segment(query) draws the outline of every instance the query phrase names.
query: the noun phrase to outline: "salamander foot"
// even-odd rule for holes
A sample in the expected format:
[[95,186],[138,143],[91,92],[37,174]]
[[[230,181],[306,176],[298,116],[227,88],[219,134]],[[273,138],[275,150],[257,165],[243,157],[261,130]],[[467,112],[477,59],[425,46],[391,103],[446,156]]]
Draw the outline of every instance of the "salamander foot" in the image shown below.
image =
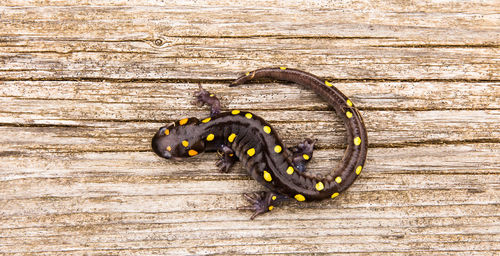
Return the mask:
[[300,172],[304,172],[306,169],[306,165],[313,155],[313,151],[314,145],[317,141],[317,139],[313,140],[308,138],[303,141],[303,142],[296,146],[289,148],[292,152],[293,154],[292,158],[292,162],[296,170]]
[[250,205],[243,207],[238,208],[241,210],[253,210],[254,212],[250,218],[252,220],[257,216],[272,210],[276,204],[288,198],[282,195],[277,194],[273,192],[263,191],[247,194],[242,194],[245,198],[250,204]]
[[199,84],[199,89],[198,91],[194,93],[195,99],[196,97],[195,103],[200,106],[207,105],[211,107],[211,111],[210,116],[212,117],[220,113],[221,109],[220,102],[218,98],[213,94],[209,92],[202,88],[201,84]]
[[221,145],[221,149],[218,152],[220,159],[216,162],[216,166],[219,167],[219,171],[223,173],[228,173],[230,168],[232,167],[237,160],[237,158],[235,155],[233,150],[229,147],[225,145]]

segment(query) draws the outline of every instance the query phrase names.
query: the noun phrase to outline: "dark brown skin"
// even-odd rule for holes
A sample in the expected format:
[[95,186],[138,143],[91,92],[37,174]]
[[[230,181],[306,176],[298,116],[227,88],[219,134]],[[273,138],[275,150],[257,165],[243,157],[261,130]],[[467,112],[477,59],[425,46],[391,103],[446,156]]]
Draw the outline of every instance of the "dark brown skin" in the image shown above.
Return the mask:
[[205,151],[219,151],[223,157],[217,163],[221,171],[227,172],[236,160],[240,160],[252,177],[270,190],[244,196],[252,205],[241,209],[252,209],[254,213],[251,218],[271,210],[278,203],[293,197],[299,201],[307,201],[334,198],[352,184],[363,168],[366,158],[368,141],[365,127],[359,112],[348,98],[328,82],[308,73],[294,69],[282,68],[265,68],[250,72],[234,81],[230,86],[236,86],[260,78],[269,78],[297,83],[311,89],[328,103],[342,119],[346,128],[348,145],[340,166],[324,177],[308,173],[305,166],[312,156],[314,141],[308,138],[302,143],[289,149],[284,145],[271,125],[261,118],[253,114],[236,110],[220,113],[220,104],[218,98],[201,88],[197,95],[198,102],[211,106],[211,117],[200,121],[195,118],[183,119],[167,127],[162,127],[155,135],[152,142],[152,147],[156,154],[167,159],[189,157],[193,156]]

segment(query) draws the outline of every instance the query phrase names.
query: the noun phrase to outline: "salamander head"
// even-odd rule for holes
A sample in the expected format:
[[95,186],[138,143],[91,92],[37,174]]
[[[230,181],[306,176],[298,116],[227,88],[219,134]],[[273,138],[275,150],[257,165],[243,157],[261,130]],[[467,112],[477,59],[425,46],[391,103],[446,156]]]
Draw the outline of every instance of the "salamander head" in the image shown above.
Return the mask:
[[205,151],[205,146],[204,141],[200,138],[198,126],[199,122],[197,118],[186,118],[175,122],[171,125],[161,127],[152,139],[152,147],[155,153],[159,156],[168,159],[176,159],[194,156]]

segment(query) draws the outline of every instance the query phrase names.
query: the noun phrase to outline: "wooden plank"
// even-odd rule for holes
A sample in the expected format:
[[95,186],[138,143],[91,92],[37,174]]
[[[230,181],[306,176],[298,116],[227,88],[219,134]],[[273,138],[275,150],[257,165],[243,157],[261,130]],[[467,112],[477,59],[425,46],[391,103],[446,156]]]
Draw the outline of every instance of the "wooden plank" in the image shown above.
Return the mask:
[[[126,105],[135,105],[139,108],[151,111],[164,111],[171,116],[177,108],[181,112],[197,111],[202,109],[193,104],[193,93],[198,90],[198,83],[174,82],[104,82],[92,81],[88,82],[80,81],[0,81],[0,99],[5,104],[10,103],[18,106],[33,107],[43,100],[72,104],[105,104],[107,109],[119,103]],[[409,82],[365,81],[361,82],[345,81],[331,81],[334,85],[352,99],[356,106],[362,110],[391,110],[395,111],[412,110],[500,110],[500,82],[453,82],[449,81],[437,82]],[[282,110],[326,110],[326,104],[311,91],[294,84],[287,85],[269,82],[260,82],[232,88],[228,88],[228,83],[199,83],[206,89],[220,96],[224,108],[229,109],[237,106],[242,109],[257,110],[277,109]],[[149,114],[142,119],[158,119],[158,113],[154,113],[154,117]],[[137,116],[122,116],[123,119],[137,119]],[[241,73],[237,72],[232,75],[231,79],[235,79]]]
[[[127,123],[86,120],[73,121],[74,117],[57,117],[22,114],[16,119],[0,115],[6,122],[14,122],[12,126],[0,127],[4,143],[0,145],[0,149],[21,152],[43,149],[48,149],[66,152],[105,151],[132,151],[136,150],[143,151],[150,149],[150,141],[157,129],[162,126],[163,122],[133,122]],[[370,138],[369,145],[373,147],[401,146],[418,144],[439,143],[486,142],[499,142],[500,132],[497,128],[500,117],[500,111],[494,110],[464,111],[398,112],[388,111],[362,112],[367,124],[368,134]],[[296,144],[308,137],[318,139],[318,148],[336,148],[345,147],[345,130],[334,114],[328,111],[314,112],[315,116],[311,116],[308,111],[289,111],[285,112],[275,111],[254,111],[272,123],[287,145],[291,146]],[[15,122],[22,119],[32,121],[27,126],[21,129]],[[200,118],[207,114],[203,111],[187,111],[193,115]],[[56,126],[42,127],[35,126],[42,123],[46,123]],[[108,109],[105,111],[113,116],[113,112]],[[187,114],[181,116],[173,116],[180,119]],[[63,108],[67,105],[59,104]]]
[[[180,38],[173,46],[159,49],[154,53],[146,52],[154,50],[148,42],[133,42],[120,46],[113,42],[93,43],[98,45],[99,50],[86,49],[80,50],[70,41],[58,41],[47,44],[43,42],[36,42],[36,46],[43,49],[29,50],[25,51],[25,44],[30,38],[23,39],[20,45],[13,48],[23,54],[4,53],[0,55],[3,65],[0,76],[10,80],[18,80],[25,77],[42,80],[117,79],[205,79],[209,80],[234,78],[235,74],[246,70],[269,66],[286,65],[307,70],[318,75],[340,79],[371,80],[375,79],[418,80],[499,80],[499,67],[493,59],[498,59],[499,53],[497,48],[485,46],[480,49],[464,47],[443,48],[429,47],[404,47],[378,46],[378,42],[373,42],[371,46],[358,46],[356,41],[346,39],[339,45],[330,42],[338,40],[329,38],[323,39],[287,39],[260,37],[258,38],[210,38],[206,39],[192,38]],[[70,48],[59,52],[59,47]],[[2,49],[10,42],[3,42]],[[319,56],[314,58],[304,58],[307,56]],[[110,49],[117,46],[124,49]],[[229,60],[223,63],[220,58]],[[141,48],[148,48],[145,53]],[[297,59],[305,59],[297,63]],[[86,43],[76,42],[81,45]]]
[[[109,174],[124,175],[129,179],[137,172],[150,175],[163,175],[170,178],[181,179],[215,180],[222,179],[249,179],[239,164],[234,169],[237,173],[224,174],[218,173],[214,164],[217,157],[213,154],[208,154],[183,161],[167,161],[158,158],[151,152],[133,152],[54,152],[50,150],[27,151],[22,153],[16,152],[9,153],[3,150],[2,180],[9,180],[24,177],[63,177],[76,178],[83,176],[97,176],[103,179]],[[406,170],[414,172],[427,173],[440,175],[452,172],[458,172],[462,174],[470,174],[475,168],[478,174],[496,173],[499,167],[496,157],[498,153],[497,143],[480,144],[446,145],[445,146],[433,145],[399,148],[377,148],[371,149],[368,158],[370,165],[376,165],[373,168],[387,176]],[[343,149],[318,150],[312,159],[311,170],[320,170],[332,168],[336,162],[340,160]],[[407,159],[416,159],[412,162],[400,162]],[[437,148],[441,154],[431,154]],[[75,177],[74,171],[81,172]],[[445,159],[450,155],[456,158]],[[467,157],[468,162],[461,161]],[[379,164],[379,158],[384,161]],[[400,170],[403,164],[405,169]]]
[[[183,1],[171,1],[167,4],[144,1],[136,6],[132,5],[110,6],[109,1],[95,1],[96,5],[77,5],[82,1],[64,1],[62,6],[47,6],[38,2],[37,6],[22,7],[27,2],[19,1],[7,1],[7,5],[16,5],[12,7],[3,7],[5,29],[16,34],[40,34],[61,37],[67,36],[73,37],[77,34],[84,34],[88,37],[108,37],[135,38],[156,33],[184,36],[195,34],[202,37],[217,36],[244,36],[284,34],[283,31],[293,31],[293,35],[329,35],[333,34],[355,36],[390,36],[437,40],[427,36],[432,35],[443,37],[442,31],[450,32],[444,37],[448,42],[460,38],[467,38],[473,40],[481,38],[484,32],[497,32],[497,15],[494,10],[499,8],[494,0],[465,2],[459,1],[438,2],[434,1],[424,1],[409,4],[396,1],[370,3],[369,10],[365,2],[343,1],[328,2],[319,8],[311,8],[318,4],[302,2],[283,5],[277,8],[274,1],[255,1],[252,6],[245,1],[228,4],[221,1],[199,1],[196,6],[187,4]],[[467,35],[468,29],[474,30],[480,34]],[[135,32],[127,35],[119,34],[126,30]],[[16,23],[8,22],[10,18],[15,18],[20,22]],[[64,18],[64,24],[54,22]],[[220,30],[222,23],[225,29]],[[417,30],[421,33],[410,33]],[[452,33],[445,29],[453,29]],[[88,25],[93,25],[91,30]]]

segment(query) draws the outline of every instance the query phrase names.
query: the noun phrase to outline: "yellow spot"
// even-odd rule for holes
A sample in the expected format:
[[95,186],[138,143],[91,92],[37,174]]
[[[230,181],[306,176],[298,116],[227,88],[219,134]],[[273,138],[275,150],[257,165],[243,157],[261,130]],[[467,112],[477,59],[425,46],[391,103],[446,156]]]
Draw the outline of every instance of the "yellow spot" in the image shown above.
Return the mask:
[[171,146],[167,146],[166,150],[169,151],[171,151]]
[[208,96],[213,97],[214,97],[214,94],[211,94]]
[[266,132],[268,135],[271,131],[271,128],[268,126],[264,126],[263,128],[264,132]]
[[255,149],[253,148],[251,148],[247,150],[247,153],[249,156],[253,156],[255,153]]
[[294,198],[298,201],[305,201],[305,197],[303,195],[299,194],[295,195]]
[[192,149],[188,151],[189,156],[194,156],[198,154],[199,153],[195,150],[192,150]]
[[277,197],[276,196],[272,196],[271,200],[272,198],[272,200],[276,200]]
[[339,176],[335,178],[335,182],[340,183],[342,182],[342,178]]
[[289,166],[286,171],[288,175],[289,173],[289,175],[293,174],[294,170],[295,169],[291,166]]
[[170,132],[169,129],[166,129],[164,133],[166,134],[164,135],[169,135]]
[[248,72],[244,74],[246,75],[244,76],[249,76],[250,74],[250,72]]
[[356,174],[359,175],[362,169],[362,166],[358,166],[356,169]]
[[234,140],[236,136],[237,135],[233,133],[228,137],[228,141],[232,143]]
[[253,115],[250,113],[246,113],[245,116],[247,119],[251,119]]
[[240,113],[240,110],[232,110],[231,114],[232,113],[234,115],[236,115]]
[[274,206],[272,206],[272,205],[268,207],[269,212],[270,211],[273,210]]
[[338,196],[339,194],[337,191],[335,194],[334,192],[331,196],[331,198],[334,198]]
[[211,119],[210,117],[203,119],[202,122],[205,123],[209,122]]
[[188,118],[183,119],[179,120],[179,125],[183,125],[187,123],[188,122]]
[[346,103],[349,107],[352,107],[353,105],[352,101],[348,99],[347,98]]
[[274,148],[274,150],[276,153],[280,153],[282,151],[282,147],[280,145],[276,145]]
[[354,137],[354,144],[357,146],[361,144],[361,140],[360,137],[356,137],[355,139]]
[[305,160],[309,160],[310,159],[309,155],[305,154],[303,154],[303,157]]
[[286,70],[288,68],[284,67],[280,67],[281,70]]
[[189,143],[188,141],[184,140],[183,139],[182,144],[184,147],[188,147]]
[[349,111],[348,112],[347,110],[346,115],[348,118],[352,118],[353,114]]
[[326,81],[325,82],[325,83],[327,86],[332,87],[333,86],[330,82]]
[[207,141],[212,141],[214,138],[215,137],[214,134],[209,134],[206,138]]
[[231,157],[233,157],[235,155],[231,153],[231,154],[228,155]]
[[320,191],[324,189],[324,184],[322,182],[318,182],[315,186],[318,191]]
[[272,181],[272,178],[270,173],[266,171],[263,171],[263,176],[265,180],[269,182]]

